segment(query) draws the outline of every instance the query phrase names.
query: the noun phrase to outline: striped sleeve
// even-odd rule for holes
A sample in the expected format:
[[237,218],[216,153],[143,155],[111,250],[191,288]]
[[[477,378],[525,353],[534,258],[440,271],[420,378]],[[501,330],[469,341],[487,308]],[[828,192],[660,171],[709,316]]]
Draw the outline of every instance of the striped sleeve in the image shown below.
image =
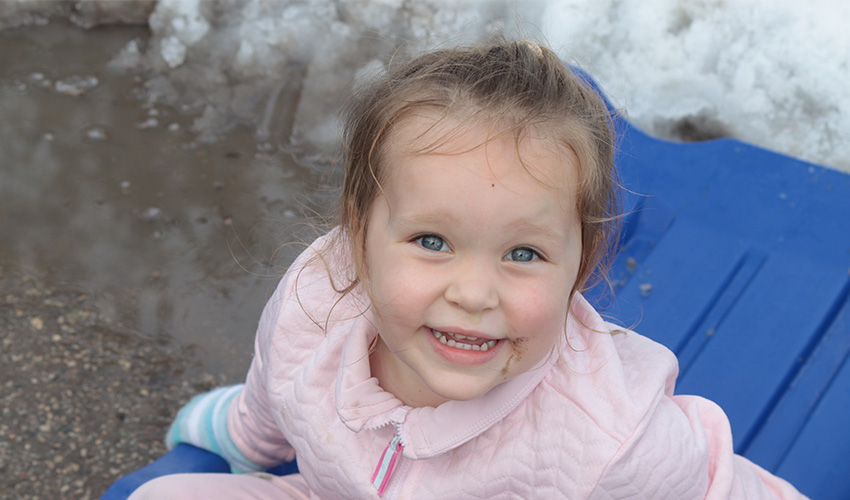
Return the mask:
[[244,384],[218,388],[195,397],[181,409],[166,436],[166,445],[170,449],[180,443],[190,444],[214,453],[222,457],[230,464],[232,471],[238,473],[263,471],[267,468],[248,460],[238,449],[229,435],[227,418],[230,407],[243,388]]

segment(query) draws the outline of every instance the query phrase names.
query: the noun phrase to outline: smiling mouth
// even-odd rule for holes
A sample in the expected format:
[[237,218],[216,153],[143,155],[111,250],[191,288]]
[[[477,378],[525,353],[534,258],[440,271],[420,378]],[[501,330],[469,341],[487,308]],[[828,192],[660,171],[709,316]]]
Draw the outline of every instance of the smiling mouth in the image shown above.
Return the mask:
[[499,340],[488,340],[481,338],[437,331],[438,330],[430,329],[435,338],[445,345],[459,349],[475,351],[486,351],[495,347]]

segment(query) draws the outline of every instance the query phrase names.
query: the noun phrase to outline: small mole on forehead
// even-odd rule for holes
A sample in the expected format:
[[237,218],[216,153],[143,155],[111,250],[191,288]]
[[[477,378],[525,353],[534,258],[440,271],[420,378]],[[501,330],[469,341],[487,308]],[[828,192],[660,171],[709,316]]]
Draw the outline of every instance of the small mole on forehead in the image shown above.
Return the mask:
[[491,187],[495,187],[495,184],[493,183],[491,183]]

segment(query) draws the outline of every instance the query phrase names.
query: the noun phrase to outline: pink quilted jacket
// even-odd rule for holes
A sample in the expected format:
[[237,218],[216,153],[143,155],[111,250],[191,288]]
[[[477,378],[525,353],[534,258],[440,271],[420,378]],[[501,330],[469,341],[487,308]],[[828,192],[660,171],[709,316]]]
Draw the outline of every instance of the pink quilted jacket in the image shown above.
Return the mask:
[[[501,385],[473,401],[452,401],[435,408],[409,408],[381,388],[370,374],[368,346],[376,334],[364,296],[353,293],[339,301],[322,259],[316,259],[316,249],[328,243],[323,237],[297,259],[268,303],[260,321],[255,355],[245,388],[231,407],[227,423],[233,441],[246,457],[257,463],[270,466],[297,455],[300,469],[315,498],[379,498],[376,484],[385,486],[382,497],[394,499],[481,498],[659,499],[804,498],[790,485],[734,453],[728,420],[719,406],[698,397],[672,395],[678,367],[674,355],[664,347],[633,332],[618,332],[615,326],[604,322],[583,297],[573,302],[581,323],[571,318],[567,326],[568,343],[534,369]],[[344,249],[324,258],[335,281],[352,272]]]

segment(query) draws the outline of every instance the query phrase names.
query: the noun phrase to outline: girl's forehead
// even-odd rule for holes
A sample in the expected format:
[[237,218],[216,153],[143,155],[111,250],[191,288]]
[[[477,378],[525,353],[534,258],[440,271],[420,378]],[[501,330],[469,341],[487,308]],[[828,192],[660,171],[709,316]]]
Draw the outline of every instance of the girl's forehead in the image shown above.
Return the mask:
[[417,110],[408,114],[394,126],[385,143],[385,152],[390,167],[383,175],[392,176],[392,165],[406,157],[426,155],[458,156],[484,149],[488,158],[498,158],[513,157],[519,161],[511,163],[516,166],[516,171],[492,172],[498,176],[524,174],[529,175],[544,185],[554,188],[573,187],[578,179],[578,159],[572,148],[567,144],[554,138],[546,129],[544,125],[517,127],[504,120],[498,121],[472,117],[458,117],[429,110]]

